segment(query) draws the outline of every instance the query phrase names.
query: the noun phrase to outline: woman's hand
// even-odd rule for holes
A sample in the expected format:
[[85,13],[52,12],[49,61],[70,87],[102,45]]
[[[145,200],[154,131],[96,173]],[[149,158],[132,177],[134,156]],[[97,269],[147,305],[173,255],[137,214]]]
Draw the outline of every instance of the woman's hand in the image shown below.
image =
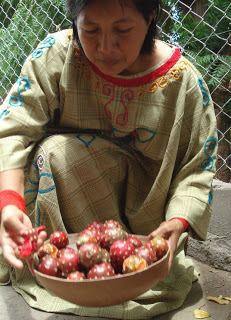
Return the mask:
[[184,231],[184,227],[180,220],[175,219],[171,219],[173,220],[162,222],[159,227],[149,235],[149,239],[151,239],[158,235],[162,237],[167,240],[169,246],[170,252],[169,262],[168,266],[168,270],[161,280],[164,280],[165,278],[168,274],[171,268],[173,260],[174,255],[177,247],[178,241],[181,235]]
[[[15,205],[10,205],[3,208],[1,215],[0,240],[0,244],[2,248],[4,258],[10,265],[16,268],[21,269],[23,268],[23,262],[18,258],[20,255],[20,248],[23,244],[24,240],[23,233],[24,235],[25,230],[33,228],[31,222],[28,216],[17,208]],[[42,231],[38,236],[37,245],[39,248],[43,243],[46,238],[46,232]],[[27,260],[28,265],[31,272],[34,276],[32,265],[32,257],[28,257]]]

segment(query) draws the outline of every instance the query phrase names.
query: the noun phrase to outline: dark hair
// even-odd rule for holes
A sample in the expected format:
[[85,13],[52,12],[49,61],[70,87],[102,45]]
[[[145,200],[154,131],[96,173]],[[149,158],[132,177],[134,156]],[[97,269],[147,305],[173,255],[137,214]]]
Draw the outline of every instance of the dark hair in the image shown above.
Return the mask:
[[[150,16],[156,11],[156,17],[151,22],[142,47],[140,52],[143,54],[148,54],[152,52],[155,40],[157,37],[157,22],[160,12],[161,4],[161,0],[131,0],[137,9],[142,15],[148,24]],[[79,40],[76,24],[77,18],[81,11],[89,5],[93,0],[66,0],[66,9],[70,14],[72,18],[73,22],[73,36],[77,43],[80,48],[81,44]],[[121,6],[127,0],[118,0]]]

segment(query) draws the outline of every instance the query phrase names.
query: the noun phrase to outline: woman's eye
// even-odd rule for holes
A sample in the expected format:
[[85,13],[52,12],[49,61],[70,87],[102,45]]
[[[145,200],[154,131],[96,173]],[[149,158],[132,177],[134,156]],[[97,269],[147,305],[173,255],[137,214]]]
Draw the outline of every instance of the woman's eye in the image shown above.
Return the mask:
[[98,30],[97,29],[91,30],[87,30],[85,29],[84,31],[89,34],[92,34],[97,33]]
[[130,32],[133,28],[128,28],[126,29],[118,29],[116,30],[120,33],[126,33]]

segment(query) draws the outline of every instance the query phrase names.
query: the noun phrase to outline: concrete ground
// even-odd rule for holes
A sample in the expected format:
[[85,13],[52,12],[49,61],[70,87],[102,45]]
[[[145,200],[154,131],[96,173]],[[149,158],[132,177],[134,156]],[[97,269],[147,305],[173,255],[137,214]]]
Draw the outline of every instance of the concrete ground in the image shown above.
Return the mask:
[[[210,320],[231,320],[231,300],[228,305],[220,305],[205,298],[208,296],[213,296],[217,297],[221,295],[224,297],[231,297],[231,273],[223,270],[217,269],[193,259],[196,270],[199,272],[199,281],[195,282],[191,291],[181,308],[176,311],[152,318],[156,320],[194,320],[193,311],[200,308],[210,313],[211,315]],[[75,320],[102,320],[103,318],[82,317],[66,314],[55,314],[38,311],[29,307],[21,296],[14,291],[11,286],[0,286],[0,320]]]

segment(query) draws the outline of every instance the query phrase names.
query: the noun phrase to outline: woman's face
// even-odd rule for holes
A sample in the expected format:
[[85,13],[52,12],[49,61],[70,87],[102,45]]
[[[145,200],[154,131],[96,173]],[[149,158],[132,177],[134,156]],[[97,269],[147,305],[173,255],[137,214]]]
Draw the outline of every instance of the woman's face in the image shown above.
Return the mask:
[[140,54],[141,49],[149,26],[141,14],[130,0],[125,3],[122,7],[117,0],[95,0],[90,3],[79,15],[77,19],[77,28],[80,41],[86,57],[104,73],[108,75],[127,74],[133,74],[140,70],[141,59]]

